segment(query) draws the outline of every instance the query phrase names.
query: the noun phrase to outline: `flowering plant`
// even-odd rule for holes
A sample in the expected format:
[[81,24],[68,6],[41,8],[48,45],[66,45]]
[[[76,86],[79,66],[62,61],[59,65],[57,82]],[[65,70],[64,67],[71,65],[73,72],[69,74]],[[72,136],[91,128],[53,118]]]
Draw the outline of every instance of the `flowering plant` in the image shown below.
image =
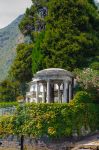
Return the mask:
[[94,70],[90,68],[85,68],[87,69],[84,69],[80,72],[77,74],[77,80],[80,85],[85,89],[96,88],[98,91],[99,87],[99,76],[98,71]]

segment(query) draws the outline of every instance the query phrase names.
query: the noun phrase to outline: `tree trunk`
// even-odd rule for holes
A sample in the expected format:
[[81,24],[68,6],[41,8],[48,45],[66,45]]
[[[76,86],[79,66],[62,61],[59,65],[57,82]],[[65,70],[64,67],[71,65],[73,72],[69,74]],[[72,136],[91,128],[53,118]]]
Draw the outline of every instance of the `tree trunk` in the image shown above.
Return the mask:
[[19,150],[24,150],[24,137],[25,136],[21,135],[21,149]]

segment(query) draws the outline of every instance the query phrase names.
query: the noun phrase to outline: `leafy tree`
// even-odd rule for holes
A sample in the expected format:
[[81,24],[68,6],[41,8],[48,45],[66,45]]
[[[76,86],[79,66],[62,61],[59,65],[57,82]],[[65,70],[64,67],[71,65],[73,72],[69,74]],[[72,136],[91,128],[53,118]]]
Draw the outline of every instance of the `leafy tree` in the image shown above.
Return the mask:
[[[35,41],[35,34],[43,30],[45,30],[45,35],[43,39],[43,41],[38,50],[38,54],[40,49],[42,50],[43,60],[43,68],[46,67],[46,68],[51,67],[59,67],[71,70],[75,69],[76,67],[81,68],[87,66],[87,64],[89,64],[91,58],[96,57],[94,56],[98,55],[99,49],[99,15],[94,4],[92,0],[81,0],[83,1],[77,0],[55,0],[45,1],[47,0],[37,1],[33,0],[33,4],[34,4],[31,8],[27,10],[25,16],[20,25],[20,30],[21,28],[22,32],[31,36],[33,41]],[[45,16],[41,17],[40,12],[40,11],[43,7],[43,13],[46,7],[46,11]],[[38,57],[37,61],[40,58]]]
[[38,32],[37,38],[34,44],[34,47],[32,53],[32,71],[34,75],[37,71],[38,71],[42,69],[43,69],[44,65],[43,66],[43,61],[44,57],[43,59],[42,47],[42,43],[44,38],[45,32],[44,31],[39,33]]
[[43,41],[43,47],[45,59],[44,60],[46,67],[59,67],[67,69],[72,70],[77,67],[80,68],[86,66],[91,57],[93,57],[98,54],[97,53],[99,49],[99,41],[98,39],[99,37],[97,33],[99,32],[99,16],[95,7],[86,0],[79,1],[79,0],[74,1],[74,0],[69,1],[63,0],[61,1],[57,0],[53,0],[55,1],[50,1],[48,6],[49,10],[48,16],[46,18],[46,27],[45,38]]
[[7,101],[7,102],[11,101],[15,101],[17,97],[19,94],[19,82],[12,82],[9,80],[5,80],[1,82],[0,85],[0,102],[3,102]]
[[27,9],[24,17],[19,26],[20,29],[23,34],[28,35],[32,38],[33,41],[35,37],[35,35],[34,37],[35,32],[41,31],[45,29],[45,19],[44,19],[47,14],[47,5],[46,5],[48,0],[37,0],[39,1],[35,0],[32,0],[33,4],[30,9]]
[[32,75],[31,69],[32,67],[31,68],[32,62],[32,56],[31,58],[32,53],[33,45],[25,44],[20,44],[19,46],[18,44],[17,51],[17,55],[15,60],[11,68],[11,72],[10,70],[12,76],[16,79],[22,82],[28,81],[30,79]]
[[99,76],[99,71],[94,70],[89,68],[85,69],[81,70],[83,71],[78,71],[77,74],[77,80],[80,85],[82,88],[83,89],[89,92],[90,92],[93,97],[94,100],[98,100],[99,98],[99,91],[98,93],[99,87],[99,79],[98,74]]
[[86,89],[93,87],[97,88],[98,90],[99,86],[98,72],[98,71],[90,69],[91,68],[86,68],[88,69],[83,69],[83,71],[82,71],[77,74],[77,79],[79,83],[80,81],[81,85],[82,86]]
[[74,103],[77,104],[82,103],[92,103],[92,99],[91,94],[90,94],[85,91],[80,91],[76,93],[74,97],[73,102],[70,103]]
[[32,53],[32,70],[33,74],[37,72],[37,71],[42,69],[44,68],[43,63],[44,65],[43,60],[43,55],[44,57],[42,50],[42,43],[44,38],[45,32],[44,33],[45,27],[45,18],[47,14],[47,0],[43,0],[35,1],[37,0],[32,0],[33,4],[30,9],[27,9],[24,17],[19,26],[19,27],[21,31],[24,35],[29,35],[31,37],[34,47]]
[[93,69],[94,70],[98,70],[99,72],[99,56],[98,55],[93,59],[92,60],[89,67]]
[[9,73],[9,77],[10,75],[13,81],[19,81],[20,83],[21,94],[24,95],[25,95],[26,87],[26,82],[30,81],[30,80],[32,77],[32,53],[33,45],[31,44],[20,44],[19,46],[18,44],[17,51],[17,55],[15,60],[13,64]]
[[93,62],[90,66],[92,69],[97,70],[99,71],[99,62],[95,61],[96,62]]

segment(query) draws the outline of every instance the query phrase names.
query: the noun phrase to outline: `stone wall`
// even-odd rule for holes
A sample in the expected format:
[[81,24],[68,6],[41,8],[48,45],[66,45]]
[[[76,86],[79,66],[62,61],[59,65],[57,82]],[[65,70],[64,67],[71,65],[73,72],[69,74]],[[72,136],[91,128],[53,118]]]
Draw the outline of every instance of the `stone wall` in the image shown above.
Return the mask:
[[[28,138],[25,138],[24,143],[24,150],[72,150],[70,149],[74,147],[74,144],[72,142],[64,141],[55,141],[51,140],[53,141],[47,141],[47,139],[45,143],[45,141]],[[6,139],[1,140],[0,150],[20,150],[20,142],[18,138],[12,136],[11,138],[11,136]]]

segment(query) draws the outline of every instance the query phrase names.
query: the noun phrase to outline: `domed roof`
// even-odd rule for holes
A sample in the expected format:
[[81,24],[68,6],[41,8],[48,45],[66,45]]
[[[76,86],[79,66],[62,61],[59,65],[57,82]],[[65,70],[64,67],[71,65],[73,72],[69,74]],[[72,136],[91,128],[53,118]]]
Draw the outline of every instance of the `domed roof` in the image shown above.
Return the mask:
[[47,68],[49,69],[45,69],[37,72],[34,77],[37,77],[35,78],[39,77],[43,77],[46,76],[44,77],[51,76],[65,76],[74,77],[72,73],[66,70],[59,68]]

